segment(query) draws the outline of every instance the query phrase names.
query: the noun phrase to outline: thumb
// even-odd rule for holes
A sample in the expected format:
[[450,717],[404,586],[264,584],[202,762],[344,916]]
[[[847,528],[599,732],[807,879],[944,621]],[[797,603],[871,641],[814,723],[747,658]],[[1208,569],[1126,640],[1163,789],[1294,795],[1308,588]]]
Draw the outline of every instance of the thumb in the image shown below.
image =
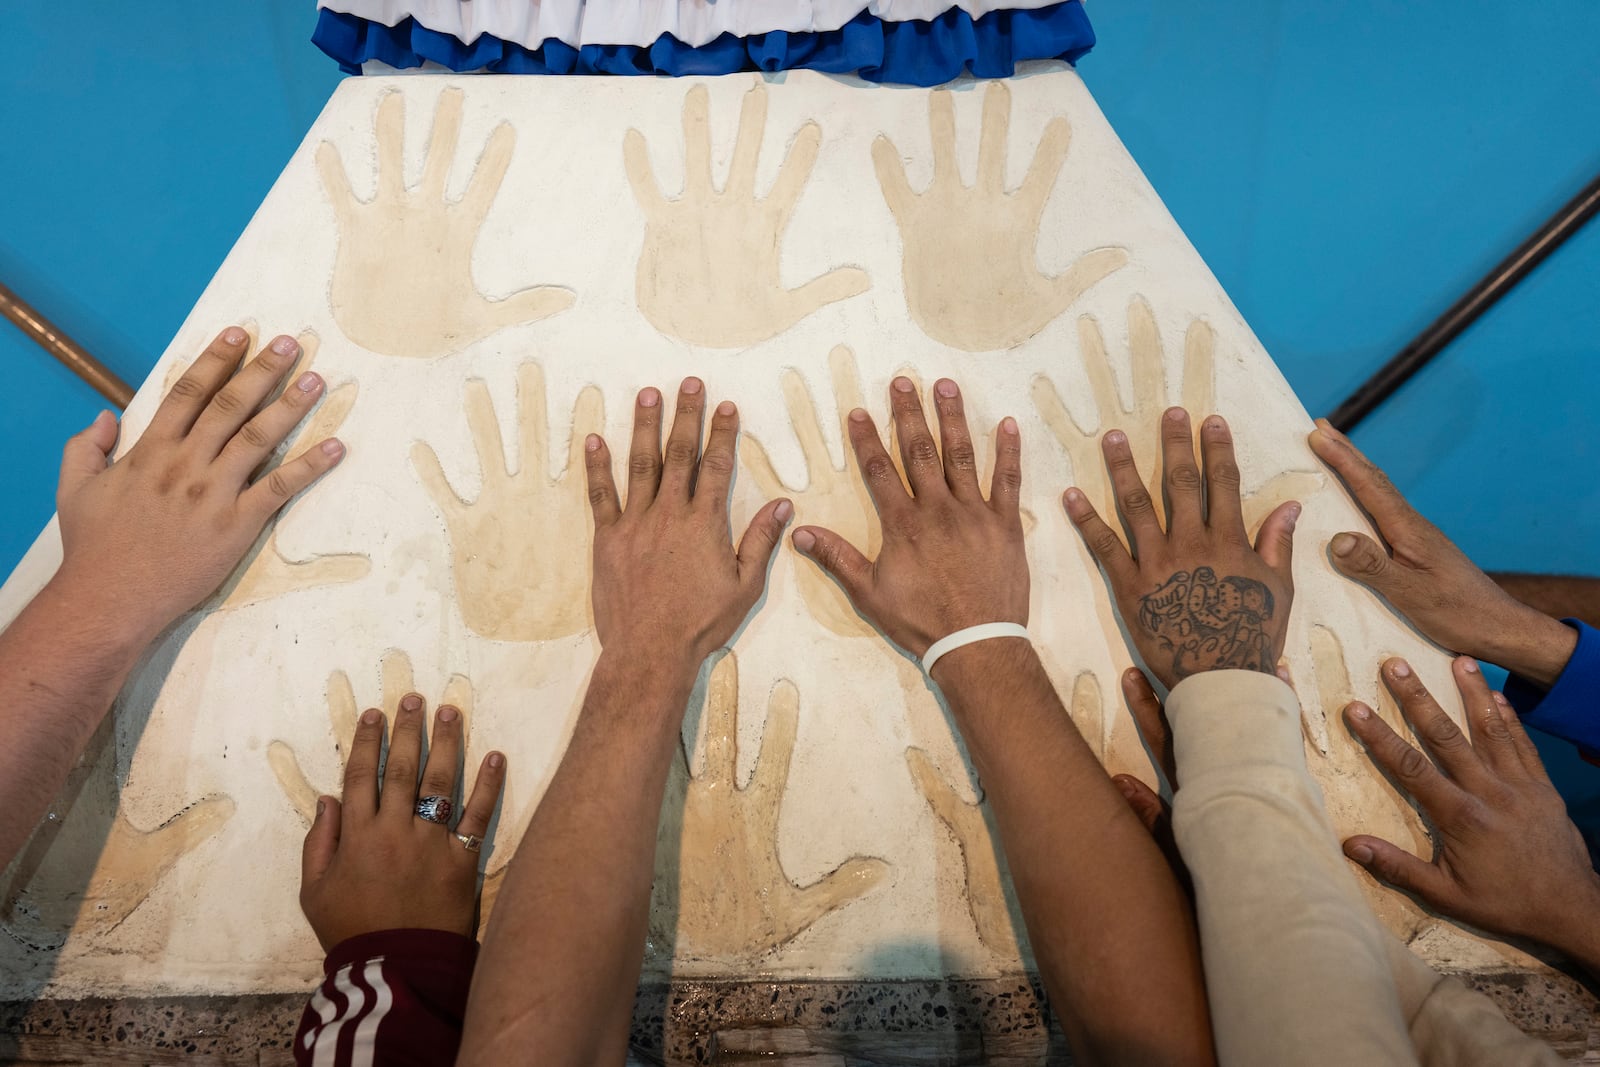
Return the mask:
[[1448,913],[1451,909],[1452,897],[1450,880],[1438,867],[1385,840],[1367,835],[1356,835],[1342,843],[1345,854],[1380,880],[1401,890],[1415,894],[1426,903]]
[[1276,508],[1264,521],[1257,535],[1256,550],[1264,562],[1292,586],[1292,560],[1294,531],[1303,507],[1298,501],[1289,501]]
[[1134,813],[1153,836],[1158,836],[1166,813],[1165,806],[1158,794],[1142,781],[1130,775],[1121,774],[1113,777],[1113,781]]
[[58,504],[73,494],[85,483],[105,470],[109,456],[117,441],[118,425],[116,418],[111,412],[102,410],[87,428],[69,438],[64,446],[57,495]]
[[862,553],[841,536],[831,531],[816,526],[803,526],[795,531],[792,539],[795,548],[811,559],[833,578],[843,589],[853,605],[860,608],[860,599],[868,583],[871,565]]
[[302,886],[309,886],[320,880],[331,864],[339,842],[342,820],[342,809],[340,801],[330,796],[318,797],[315,818],[304,840],[302,860]]
[[1365,585],[1392,601],[1391,592],[1403,593],[1409,577],[1373,539],[1363,534],[1346,532],[1335,535],[1329,547],[1332,564],[1341,574]]
[[764,587],[770,562],[782,535],[783,528],[793,515],[793,504],[785,498],[767,503],[752,519],[738,546],[737,561],[740,582],[752,585],[758,590]]

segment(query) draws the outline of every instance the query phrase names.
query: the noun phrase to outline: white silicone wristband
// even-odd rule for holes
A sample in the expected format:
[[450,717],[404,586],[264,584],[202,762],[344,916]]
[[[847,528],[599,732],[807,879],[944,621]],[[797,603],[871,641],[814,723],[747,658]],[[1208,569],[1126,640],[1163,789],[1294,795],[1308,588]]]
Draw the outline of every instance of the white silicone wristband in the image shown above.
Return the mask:
[[955,632],[933,643],[921,658],[925,672],[931,673],[932,668],[939,659],[950,652],[967,645],[996,638],[1017,637],[1031,641],[1031,636],[1025,625],[1009,622],[997,622],[973,626]]

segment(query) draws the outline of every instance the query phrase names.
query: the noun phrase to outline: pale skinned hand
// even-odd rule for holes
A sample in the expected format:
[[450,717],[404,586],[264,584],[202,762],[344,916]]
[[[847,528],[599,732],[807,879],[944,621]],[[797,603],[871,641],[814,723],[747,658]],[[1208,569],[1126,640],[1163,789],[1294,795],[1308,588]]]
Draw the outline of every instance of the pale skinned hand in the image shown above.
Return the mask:
[[848,433],[862,475],[878,511],[883,529],[881,552],[873,561],[835,532],[817,526],[801,526],[793,535],[794,545],[837,580],[857,610],[899,647],[920,658],[933,642],[967,627],[993,622],[1027,623],[1029,607],[1029,577],[1019,502],[1021,481],[1020,436],[1014,419],[1003,419],[996,433],[997,456],[988,500],[979,485],[975,455],[958,386],[947,378],[935,382],[934,395],[940,430],[938,443],[930,432],[918,393],[909,378],[896,377],[890,391],[892,418],[909,489],[890,457],[869,414],[858,407],[848,415]]
[[57,498],[64,557],[56,580],[91,590],[96,600],[146,640],[219,588],[279,509],[343,458],[343,443],[329,437],[257,477],[258,470],[323,394],[322,377],[307,371],[269,402],[275,387],[295,363],[301,349],[293,337],[278,336],[240,371],[240,360],[247,354],[248,334],[232,326],[220,334],[172,387],[140,440],[115,465],[106,465],[117,438],[117,422],[107,413],[66,443]]
[[753,517],[736,550],[732,542],[728,505],[739,425],[736,406],[727,400],[717,406],[702,456],[701,442],[705,403],[703,382],[690,376],[681,384],[674,421],[662,450],[663,394],[651,387],[639,392],[629,457],[626,504],[619,497],[612,472],[610,452],[600,435],[588,435],[585,446],[590,500],[595,520],[593,598],[595,627],[602,648],[657,658],[682,656],[696,665],[731,638],[764,592],[768,564],[793,508],[787,498],[770,501]]
[[1215,669],[1243,669],[1273,673],[1283,650],[1293,592],[1291,565],[1292,536],[1301,506],[1292,500],[1278,507],[1264,520],[1253,548],[1242,518],[1239,471],[1228,424],[1219,416],[1208,417],[1200,432],[1205,471],[1196,464],[1190,418],[1183,408],[1169,408],[1160,424],[1166,503],[1166,528],[1133,458],[1126,434],[1116,429],[1105,434],[1102,446],[1119,509],[1133,541],[1132,555],[1078,487],[1066,490],[1065,510],[1106,575],[1136,651],[1156,678],[1169,689],[1191,674]]
[[1600,883],[1579,830],[1573,825],[1517,715],[1501,694],[1492,692],[1472,657],[1459,657],[1452,667],[1469,728],[1464,733],[1429,693],[1407,662],[1392,658],[1382,665],[1381,676],[1432,759],[1416,750],[1366,705],[1355,701],[1344,710],[1347,724],[1394,783],[1417,801],[1434,827],[1435,853],[1430,863],[1383,839],[1360,834],[1344,841],[1345,853],[1381,879],[1417,897],[1437,911],[1491,931],[1540,941],[1571,953],[1593,968],[1599,960]]
[[467,849],[455,835],[485,836],[505,781],[505,757],[497,751],[487,754],[455,828],[423,820],[414,813],[419,796],[454,796],[463,746],[461,711],[448,705],[437,709],[425,765],[421,754],[426,715],[424,699],[414,692],[400,699],[382,775],[378,772],[385,731],[384,714],[369,708],[358,721],[344,773],[343,799],[319,798],[316,817],[304,843],[300,905],[325,951],[352,937],[392,929],[432,929],[473,936],[476,926],[478,865],[482,852]]
[[1387,476],[1326,420],[1319,420],[1308,441],[1312,449],[1345,483],[1361,507],[1370,515],[1388,549],[1363,532],[1340,532],[1328,546],[1335,569],[1379,594],[1429,639],[1447,649],[1501,665],[1544,685],[1552,684],[1569,658],[1577,642],[1576,632],[1508,595],[1436,527],[1408,504]]

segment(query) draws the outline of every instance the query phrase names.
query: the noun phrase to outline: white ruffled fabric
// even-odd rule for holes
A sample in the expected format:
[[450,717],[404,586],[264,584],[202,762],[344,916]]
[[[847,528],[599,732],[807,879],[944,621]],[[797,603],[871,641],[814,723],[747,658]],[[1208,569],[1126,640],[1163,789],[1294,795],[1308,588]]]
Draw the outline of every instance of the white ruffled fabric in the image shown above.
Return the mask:
[[318,0],[318,6],[393,27],[409,17],[425,28],[450,35],[468,45],[484,33],[534,50],[551,38],[576,48],[586,45],[650,45],[666,33],[692,47],[702,47],[725,33],[743,38],[776,31],[807,33],[835,31],[864,11],[884,21],[930,20],[955,7],[976,18],[995,10],[1041,8],[1060,0],[769,0],[562,0]]

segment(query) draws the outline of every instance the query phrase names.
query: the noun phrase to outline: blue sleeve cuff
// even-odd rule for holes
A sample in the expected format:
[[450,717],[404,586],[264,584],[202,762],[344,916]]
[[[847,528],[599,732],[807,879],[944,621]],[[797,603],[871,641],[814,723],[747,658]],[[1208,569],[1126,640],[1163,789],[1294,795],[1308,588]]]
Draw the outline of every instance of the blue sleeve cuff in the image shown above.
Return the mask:
[[1503,691],[1526,726],[1573,743],[1588,755],[1600,754],[1600,632],[1577,619],[1562,620],[1578,632],[1578,642],[1570,659],[1553,686],[1547,690],[1513,673],[1508,678]]

